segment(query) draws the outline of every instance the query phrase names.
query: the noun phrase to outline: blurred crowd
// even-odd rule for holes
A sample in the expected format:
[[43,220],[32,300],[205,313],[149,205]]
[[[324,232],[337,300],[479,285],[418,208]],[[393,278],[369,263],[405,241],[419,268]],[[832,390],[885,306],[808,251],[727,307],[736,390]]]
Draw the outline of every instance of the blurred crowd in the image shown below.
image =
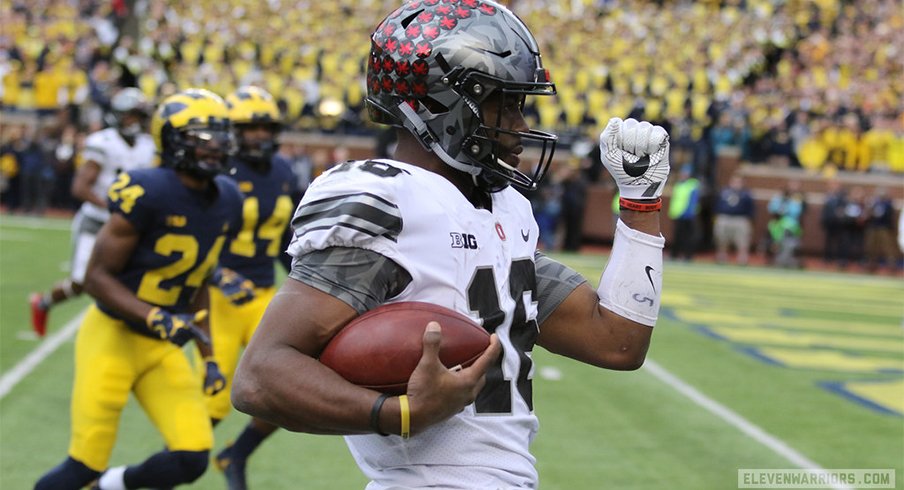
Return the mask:
[[[721,151],[740,151],[743,161],[804,169],[831,175],[838,170],[904,174],[904,13],[899,0],[729,0],[687,1],[567,0],[510,0],[506,2],[533,27],[559,95],[539,98],[525,109],[532,125],[560,134],[562,147],[578,158],[590,156],[596,136],[611,116],[642,118],[663,125],[671,133],[673,166],[687,166],[705,188],[714,181],[714,159]],[[40,213],[46,206],[73,207],[67,188],[85,135],[105,126],[111,96],[119,87],[136,86],[154,100],[186,87],[205,87],[223,95],[249,83],[262,86],[276,96],[290,131],[374,136],[379,130],[367,121],[363,100],[366,45],[347,41],[368,36],[379,16],[401,0],[339,0],[328,2],[301,0],[197,0],[10,0],[0,3],[0,183],[5,206]],[[548,191],[558,198],[580,196],[580,185],[569,192]],[[560,182],[569,183],[572,172],[564,168]],[[557,198],[553,206],[569,208]]]

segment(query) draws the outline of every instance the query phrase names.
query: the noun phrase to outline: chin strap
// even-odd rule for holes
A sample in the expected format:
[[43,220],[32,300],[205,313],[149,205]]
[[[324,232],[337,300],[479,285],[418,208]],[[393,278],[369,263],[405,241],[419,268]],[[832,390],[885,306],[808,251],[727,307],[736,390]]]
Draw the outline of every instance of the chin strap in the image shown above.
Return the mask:
[[480,174],[482,170],[480,167],[463,163],[456,160],[442,149],[436,139],[425,124],[410,105],[406,102],[402,102],[397,106],[403,117],[402,124],[408,131],[415,135],[424,147],[434,153],[445,163],[458,170],[469,174],[473,177],[476,185],[476,176]]

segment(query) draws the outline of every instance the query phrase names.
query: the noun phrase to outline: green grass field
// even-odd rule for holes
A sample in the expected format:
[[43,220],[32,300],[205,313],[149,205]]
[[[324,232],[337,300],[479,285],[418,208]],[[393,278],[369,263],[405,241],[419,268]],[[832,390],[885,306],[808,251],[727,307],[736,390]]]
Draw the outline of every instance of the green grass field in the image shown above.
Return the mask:
[[[536,349],[534,398],[542,428],[533,446],[544,490],[639,489],[737,489],[739,468],[795,468],[812,464],[828,469],[894,469],[898,489],[904,486],[904,282],[895,278],[667,262],[664,281],[663,309],[645,369],[628,373],[601,371]],[[45,289],[64,275],[69,251],[68,220],[30,220],[0,216],[0,489],[30,489],[37,478],[66,455],[73,346],[70,338],[42,360],[31,364],[25,359],[42,344],[29,335],[27,293]],[[361,489],[365,483],[340,438],[279,432],[262,446],[250,463],[250,482],[255,489]],[[162,441],[136,404],[130,403],[123,417],[111,464],[135,463],[162,447]],[[82,298],[52,311],[48,339],[71,323],[89,302]],[[562,254],[561,259],[597,282],[605,257]],[[237,412],[216,429],[217,449],[237,434],[247,418]],[[191,488],[206,489],[226,488],[220,474],[213,468]],[[20,372],[29,372],[17,383],[12,382]]]

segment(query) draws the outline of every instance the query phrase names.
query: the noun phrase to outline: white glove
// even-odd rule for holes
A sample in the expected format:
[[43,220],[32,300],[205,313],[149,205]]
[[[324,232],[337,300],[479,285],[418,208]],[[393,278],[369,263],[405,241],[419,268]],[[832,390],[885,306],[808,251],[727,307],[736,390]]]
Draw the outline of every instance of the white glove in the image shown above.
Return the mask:
[[600,146],[603,163],[614,178],[619,188],[620,197],[635,200],[647,200],[660,198],[670,170],[669,159],[669,141],[667,132],[660,126],[654,126],[645,121],[641,122],[631,118],[624,120],[617,118],[611,118],[600,136]]

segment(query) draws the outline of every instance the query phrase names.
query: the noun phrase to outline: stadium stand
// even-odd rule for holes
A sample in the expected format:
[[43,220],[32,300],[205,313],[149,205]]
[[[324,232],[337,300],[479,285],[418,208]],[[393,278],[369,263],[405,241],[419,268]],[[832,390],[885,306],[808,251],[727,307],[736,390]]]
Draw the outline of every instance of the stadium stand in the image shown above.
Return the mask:
[[[690,165],[712,198],[734,170],[743,172],[758,196],[770,196],[792,176],[803,182],[815,214],[830,178],[888,188],[899,209],[904,196],[904,66],[900,62],[904,36],[904,15],[897,0],[709,0],[705,1],[511,0],[536,32],[559,93],[527,109],[532,124],[561,135],[557,165],[580,167],[586,190],[585,209],[608,209],[612,190],[603,186],[593,140],[610,116],[643,118],[665,126],[672,136],[672,166]],[[367,122],[363,101],[364,43],[347,43],[348,38],[363,38],[396,0],[339,0],[331,2],[234,0],[230,1],[122,0],[11,0],[0,4],[0,185],[4,210],[39,213],[43,202],[54,208],[72,208],[67,188],[82,136],[103,126],[111,94],[120,86],[136,86],[155,99],[191,85],[224,94],[248,83],[262,86],[275,95],[290,129],[284,137],[309,156],[341,147],[353,157],[373,155],[378,128]],[[584,213],[583,237],[594,242],[611,239],[612,217],[603,213]],[[805,224],[803,251],[818,253],[822,239]]]

